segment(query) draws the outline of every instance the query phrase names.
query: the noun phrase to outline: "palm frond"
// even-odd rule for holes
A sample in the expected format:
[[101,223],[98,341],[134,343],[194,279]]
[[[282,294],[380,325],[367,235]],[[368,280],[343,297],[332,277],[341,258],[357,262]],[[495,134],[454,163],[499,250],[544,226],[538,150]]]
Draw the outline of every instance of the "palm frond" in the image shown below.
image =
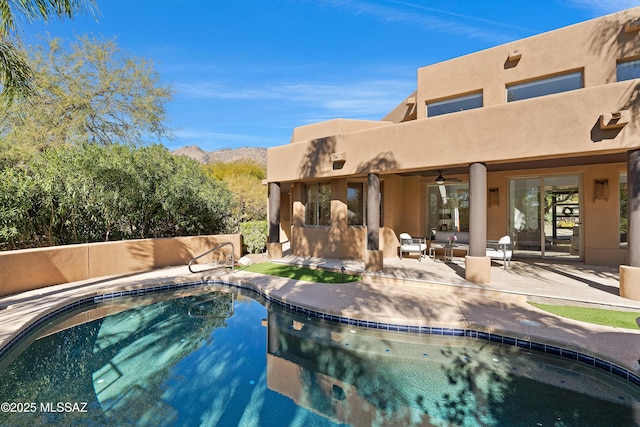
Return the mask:
[[26,58],[24,51],[14,43],[7,39],[0,39],[0,86],[3,90],[0,93],[0,100],[4,103],[10,103],[12,99],[32,93],[32,83],[33,75]]
[[[14,17],[16,13],[20,13],[30,21],[37,19],[42,19],[47,21],[54,17],[64,18],[65,17],[72,18],[78,13],[88,12],[95,16],[96,10],[96,5],[95,0],[0,0],[0,36],[9,34],[15,30],[15,22]],[[16,10],[11,10],[13,6]]]

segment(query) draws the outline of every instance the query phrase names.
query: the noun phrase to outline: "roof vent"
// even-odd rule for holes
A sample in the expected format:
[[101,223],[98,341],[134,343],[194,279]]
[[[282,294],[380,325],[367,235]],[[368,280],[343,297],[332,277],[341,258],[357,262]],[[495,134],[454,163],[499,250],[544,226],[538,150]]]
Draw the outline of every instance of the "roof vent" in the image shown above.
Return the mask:
[[624,32],[627,33],[631,33],[640,31],[640,18],[636,18],[629,21],[625,23],[624,28]]
[[621,110],[613,113],[600,115],[599,122],[599,126],[601,130],[619,129],[623,127],[630,122],[630,114],[629,110]]
[[513,62],[519,61],[520,60],[522,55],[520,51],[516,49],[517,50],[510,51],[508,55],[508,61]]

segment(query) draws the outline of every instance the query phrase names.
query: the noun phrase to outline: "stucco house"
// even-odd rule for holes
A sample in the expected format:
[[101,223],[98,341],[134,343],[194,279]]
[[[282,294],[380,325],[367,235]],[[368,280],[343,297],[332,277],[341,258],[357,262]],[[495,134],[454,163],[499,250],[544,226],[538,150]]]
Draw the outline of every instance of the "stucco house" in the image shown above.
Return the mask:
[[292,254],[301,256],[354,259],[364,259],[367,269],[381,269],[385,258],[398,256],[399,236],[403,232],[432,239],[438,231],[469,233],[469,249],[465,261],[466,278],[480,283],[490,280],[490,259],[485,256],[487,241],[510,235],[515,256],[579,262],[596,265],[621,266],[621,283],[640,282],[640,7],[620,12],[417,69],[416,91],[398,95],[399,105],[379,121],[337,119],[295,128],[290,143],[268,149],[269,218],[270,222],[269,248],[271,257],[279,257],[282,241],[290,241]]

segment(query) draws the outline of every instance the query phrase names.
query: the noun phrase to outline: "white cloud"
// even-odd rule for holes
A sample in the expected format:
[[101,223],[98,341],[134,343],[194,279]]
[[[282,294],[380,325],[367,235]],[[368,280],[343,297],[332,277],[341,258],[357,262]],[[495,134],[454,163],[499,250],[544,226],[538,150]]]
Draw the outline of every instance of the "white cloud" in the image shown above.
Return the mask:
[[536,32],[537,30],[507,23],[491,20],[469,15],[452,12],[446,10],[423,6],[403,1],[393,0],[386,0],[389,2],[433,13],[452,17],[461,20],[465,27],[468,27],[469,22],[474,22],[482,24],[485,24],[496,27],[501,27],[507,29],[514,29],[519,31],[532,32]]
[[[346,10],[356,15],[368,15],[387,22],[409,24],[421,27],[429,31],[437,31],[458,36],[463,36],[470,39],[477,39],[498,44],[511,40],[515,37],[496,30],[496,27],[527,32],[534,32],[534,30],[496,22],[419,5],[408,2],[389,0],[394,6],[384,6],[361,0],[323,0],[319,3],[328,7]],[[474,22],[482,25],[474,26],[469,23]],[[397,8],[398,4],[403,8]]]
[[570,0],[570,2],[579,7],[593,10],[594,12],[601,13],[611,13],[635,7],[639,6],[638,0]]
[[296,104],[302,108],[310,107],[317,114],[326,115],[330,117],[345,117],[378,118],[384,115],[399,103],[415,89],[415,83],[410,81],[387,79],[338,83],[292,82],[266,83],[262,86],[233,88],[218,83],[186,84],[176,84],[179,96],[183,95],[188,97],[199,98],[243,101],[249,99],[256,101],[263,101],[276,100],[282,103]]

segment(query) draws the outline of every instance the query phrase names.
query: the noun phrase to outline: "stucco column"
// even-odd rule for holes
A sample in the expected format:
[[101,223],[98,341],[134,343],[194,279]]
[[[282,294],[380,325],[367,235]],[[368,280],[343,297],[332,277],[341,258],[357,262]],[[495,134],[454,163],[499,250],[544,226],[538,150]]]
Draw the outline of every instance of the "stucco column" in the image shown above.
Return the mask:
[[628,228],[627,232],[628,246],[628,266],[620,265],[620,295],[624,297],[636,300],[640,300],[640,150],[628,151],[627,178],[627,212]]
[[383,267],[383,256],[380,250],[380,243],[379,239],[380,229],[380,179],[378,174],[368,173],[367,202],[367,250],[365,258],[365,268],[369,271],[380,271]]
[[280,214],[281,194],[280,183],[273,182],[269,183],[268,210],[269,225],[267,251],[269,259],[277,259],[282,258],[282,246],[280,242]]
[[469,253],[465,260],[465,278],[470,281],[477,283],[490,283],[490,272],[491,260],[486,255],[487,205],[487,170],[486,165],[479,163],[474,163],[469,166],[470,192],[470,214],[469,237]]

